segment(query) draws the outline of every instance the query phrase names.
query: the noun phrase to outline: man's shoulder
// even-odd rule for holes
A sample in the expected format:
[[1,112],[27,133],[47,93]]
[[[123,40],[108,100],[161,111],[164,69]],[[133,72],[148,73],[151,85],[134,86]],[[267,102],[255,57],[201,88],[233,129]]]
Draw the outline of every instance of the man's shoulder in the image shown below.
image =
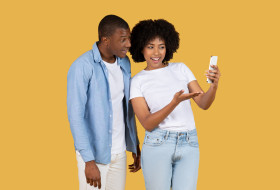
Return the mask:
[[92,50],[90,50],[84,53],[75,60],[72,64],[70,68],[74,69],[74,68],[78,69],[76,68],[84,68],[84,67],[88,68],[93,66],[93,62],[94,62]]
[[126,55],[123,59],[122,57],[123,60],[130,63],[130,60],[128,56]]
[[93,60],[93,54],[92,50],[90,50],[84,53],[75,60],[74,63],[79,62],[77,63],[88,62],[92,62]]
[[118,58],[118,61],[120,61],[121,66],[128,72],[130,73],[131,71],[131,66],[130,61],[127,55],[126,57],[122,58]]
[[123,62],[125,66],[129,66],[130,68],[130,61],[128,56],[127,56],[123,58],[120,58],[121,62]]

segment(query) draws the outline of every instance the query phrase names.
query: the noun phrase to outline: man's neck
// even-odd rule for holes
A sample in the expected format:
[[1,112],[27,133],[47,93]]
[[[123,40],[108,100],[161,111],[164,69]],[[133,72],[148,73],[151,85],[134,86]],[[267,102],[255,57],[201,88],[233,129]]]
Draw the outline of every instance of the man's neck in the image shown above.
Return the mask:
[[108,63],[115,63],[116,59],[116,57],[112,54],[109,52],[108,51],[108,50],[105,45],[100,42],[99,41],[98,45],[97,45],[101,55],[102,59],[103,60],[107,62]]

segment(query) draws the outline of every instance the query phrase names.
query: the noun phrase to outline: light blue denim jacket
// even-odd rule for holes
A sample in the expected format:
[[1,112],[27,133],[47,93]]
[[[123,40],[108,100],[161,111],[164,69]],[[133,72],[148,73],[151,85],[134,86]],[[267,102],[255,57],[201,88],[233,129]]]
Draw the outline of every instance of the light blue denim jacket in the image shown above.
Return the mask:
[[[74,140],[75,149],[80,152],[82,157],[85,162],[94,160],[98,163],[106,164],[110,163],[111,159],[112,131],[113,115],[107,68],[103,62],[96,42],[91,50],[80,56],[71,66],[68,72],[67,81],[67,106],[68,118],[71,130]],[[131,67],[128,57],[122,58],[117,57],[121,69],[123,73],[124,85],[124,105],[125,127],[126,149],[129,151],[136,153],[136,148],[139,143],[133,110],[129,100],[131,72]]]

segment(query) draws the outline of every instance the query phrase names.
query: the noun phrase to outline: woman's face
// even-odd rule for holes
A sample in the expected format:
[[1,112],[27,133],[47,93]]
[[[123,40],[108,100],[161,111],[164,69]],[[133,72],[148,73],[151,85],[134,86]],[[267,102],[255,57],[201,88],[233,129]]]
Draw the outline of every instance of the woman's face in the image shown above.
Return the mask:
[[146,70],[152,70],[164,67],[163,63],[162,62],[164,58],[166,53],[166,49],[165,42],[159,38],[157,37],[153,40],[152,40],[144,47],[142,52],[147,63],[147,67]]

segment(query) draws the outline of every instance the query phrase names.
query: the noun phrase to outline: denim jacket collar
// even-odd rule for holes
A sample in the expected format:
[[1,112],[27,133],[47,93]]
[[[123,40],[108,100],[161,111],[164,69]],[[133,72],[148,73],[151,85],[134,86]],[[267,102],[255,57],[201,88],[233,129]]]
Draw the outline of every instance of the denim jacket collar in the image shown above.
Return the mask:
[[101,55],[97,45],[99,43],[97,42],[95,43],[94,44],[92,48],[94,49],[92,49],[93,51],[93,55],[94,61],[98,63],[102,61]]
[[[93,56],[94,60],[96,63],[100,63],[102,62],[102,58],[99,50],[97,45],[98,43],[99,42],[95,42],[92,48],[94,49],[92,49],[93,51]],[[119,64],[121,68],[127,72],[127,73],[131,73],[129,72],[128,72],[126,68],[123,64],[126,64],[123,61],[124,58],[116,57],[117,59],[117,64]]]

